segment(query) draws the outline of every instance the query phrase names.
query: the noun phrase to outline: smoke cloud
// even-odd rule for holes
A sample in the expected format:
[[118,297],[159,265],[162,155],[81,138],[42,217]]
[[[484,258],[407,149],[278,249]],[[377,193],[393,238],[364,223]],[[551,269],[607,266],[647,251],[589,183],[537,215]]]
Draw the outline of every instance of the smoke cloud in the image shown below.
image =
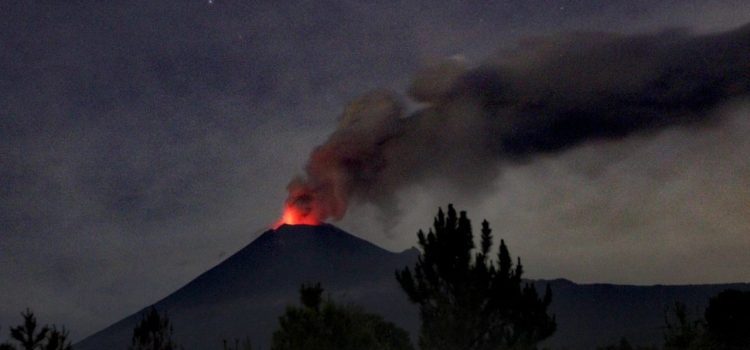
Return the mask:
[[[652,34],[622,35],[598,33],[579,33],[556,37],[530,39],[522,42],[514,52],[503,52],[477,67],[470,67],[460,59],[453,59],[425,68],[414,77],[407,96],[384,90],[373,91],[351,102],[341,115],[338,127],[327,141],[312,151],[303,176],[290,181],[288,203],[321,220],[342,219],[351,201],[369,202],[384,207],[393,203],[396,191],[410,185],[439,177],[468,191],[478,191],[495,179],[503,165],[526,161],[537,155],[562,151],[591,140],[620,138],[677,125],[710,123],[716,114],[707,113],[714,107],[750,92],[750,24],[735,30],[717,34],[697,35],[675,30]],[[422,107],[408,112],[405,101],[410,99]]]

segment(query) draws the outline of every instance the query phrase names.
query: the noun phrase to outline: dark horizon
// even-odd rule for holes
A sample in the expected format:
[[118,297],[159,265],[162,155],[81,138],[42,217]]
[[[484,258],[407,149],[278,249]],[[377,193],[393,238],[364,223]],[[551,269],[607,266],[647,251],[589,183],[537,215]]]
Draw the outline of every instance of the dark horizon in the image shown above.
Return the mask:
[[[239,339],[250,338],[254,346],[267,350],[272,331],[276,329],[278,316],[287,306],[296,304],[296,293],[300,284],[318,281],[325,287],[327,298],[341,303],[355,305],[376,313],[408,331],[414,342],[419,331],[417,308],[408,303],[406,296],[397,286],[392,270],[413,264],[419,251],[414,248],[399,252],[391,252],[329,224],[317,225],[283,225],[276,229],[269,229],[248,245],[178,289],[149,305],[145,305],[95,333],[79,339],[75,345],[76,350],[94,350],[117,347],[130,339],[135,322],[152,307],[171,316],[176,342],[188,349],[207,349],[219,347],[221,337],[229,338],[233,334],[243,334]],[[674,286],[638,286],[603,284],[578,284],[562,278],[551,281],[540,280],[530,281],[542,292],[548,282],[552,287],[553,299],[551,310],[559,321],[559,329],[545,344],[556,348],[591,349],[626,337],[635,344],[658,344],[662,336],[663,310],[677,300],[693,308],[704,308],[711,297],[725,289],[750,290],[750,283]]]

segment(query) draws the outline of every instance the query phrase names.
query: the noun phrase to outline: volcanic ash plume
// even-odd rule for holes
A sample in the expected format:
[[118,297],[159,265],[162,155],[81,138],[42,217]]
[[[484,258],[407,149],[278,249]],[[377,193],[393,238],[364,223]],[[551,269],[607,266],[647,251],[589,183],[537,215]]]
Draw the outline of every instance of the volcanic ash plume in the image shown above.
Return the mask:
[[[352,199],[384,206],[390,205],[396,192],[405,186],[438,177],[469,191],[477,191],[494,179],[502,165],[529,159],[537,154],[563,151],[588,140],[622,138],[636,133],[689,123],[706,123],[711,109],[734,98],[750,94],[750,24],[734,31],[701,36],[674,31],[638,35],[580,34],[525,41],[515,52],[494,58],[479,67],[469,68],[457,60],[447,61],[418,72],[405,98],[388,91],[371,92],[350,103],[343,112],[338,127],[325,143],[314,149],[307,164],[305,176],[292,180],[288,187],[287,210],[310,223],[343,218]],[[407,115],[402,102],[406,97],[425,105],[421,109]]]

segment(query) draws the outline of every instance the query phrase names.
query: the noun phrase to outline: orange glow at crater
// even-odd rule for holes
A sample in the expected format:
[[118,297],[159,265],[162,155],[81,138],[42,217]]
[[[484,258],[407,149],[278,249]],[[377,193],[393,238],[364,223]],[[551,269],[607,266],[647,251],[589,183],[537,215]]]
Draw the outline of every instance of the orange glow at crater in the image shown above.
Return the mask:
[[318,225],[322,224],[321,222],[309,209],[301,208],[295,205],[287,203],[285,206],[281,219],[273,225],[273,228],[276,229],[285,224],[288,225]]

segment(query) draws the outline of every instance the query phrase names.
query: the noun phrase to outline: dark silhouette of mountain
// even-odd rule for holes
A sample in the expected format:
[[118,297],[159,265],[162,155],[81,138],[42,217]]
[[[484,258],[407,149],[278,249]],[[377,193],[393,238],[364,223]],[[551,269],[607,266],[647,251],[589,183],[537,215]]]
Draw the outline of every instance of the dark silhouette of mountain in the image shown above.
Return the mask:
[[[256,348],[268,349],[271,336],[287,304],[298,304],[298,290],[302,282],[321,282],[329,296],[338,302],[351,302],[379,314],[407,330],[414,336],[418,333],[419,321],[416,307],[410,304],[395,280],[394,270],[414,263],[418,252],[414,248],[400,253],[390,252],[332,226],[285,225],[276,230],[269,230],[243,249],[154,305],[159,310],[167,313],[174,327],[174,339],[187,350],[219,349],[222,339],[242,338],[249,336]],[[710,297],[728,288],[750,290],[750,284],[687,285],[681,286],[636,286],[601,284],[578,284],[562,279],[547,281],[536,281],[538,290],[544,290],[544,283],[551,283],[554,298],[550,310],[557,316],[558,330],[546,344],[554,348],[593,349],[598,345],[611,344],[624,335],[634,344],[661,344],[664,309],[676,301],[681,301],[697,314],[702,313]],[[76,350],[125,349],[130,342],[133,328],[149,306],[74,345]]]
[[551,312],[556,314],[558,330],[547,343],[554,349],[594,349],[598,346],[616,343],[624,335],[632,345],[659,345],[663,344],[664,317],[666,308],[672,306],[676,300],[686,304],[691,317],[702,317],[709,298],[726,289],[750,290],[750,283],[687,285],[664,285],[642,286],[606,284],[576,284],[563,278],[550,281],[536,281],[538,291],[550,282],[553,293],[553,300],[550,308]]
[[[278,229],[265,232],[249,245],[154,305],[159,311],[166,312],[174,327],[174,340],[187,349],[219,349],[223,338],[229,339],[250,337],[254,345],[267,350],[273,330],[278,326],[278,318],[288,304],[298,304],[299,288],[302,282],[321,282],[329,296],[338,302],[351,302],[377,313],[407,329],[418,329],[418,315],[408,302],[406,295],[401,292],[393,274],[397,268],[410,264],[416,259],[417,251],[413,249],[398,253],[392,253],[347,233],[331,225],[311,226],[302,225],[292,226],[284,225]],[[110,326],[75,345],[76,350],[125,349],[130,342],[133,328],[140,319],[140,314],[149,308],[144,309]]]

